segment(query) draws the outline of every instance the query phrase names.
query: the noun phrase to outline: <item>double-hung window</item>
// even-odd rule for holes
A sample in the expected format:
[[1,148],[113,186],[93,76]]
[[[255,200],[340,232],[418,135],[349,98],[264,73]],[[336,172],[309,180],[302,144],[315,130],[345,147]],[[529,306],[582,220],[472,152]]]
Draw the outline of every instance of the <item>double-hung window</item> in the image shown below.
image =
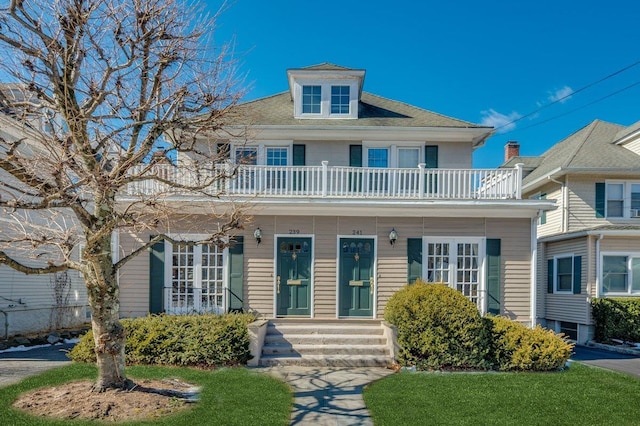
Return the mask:
[[573,256],[566,256],[564,257],[559,257],[555,258],[555,263],[556,265],[554,279],[554,290],[558,293],[572,293],[573,289]]
[[331,86],[331,114],[350,114],[350,86]]
[[306,85],[302,87],[302,114],[320,114],[321,112],[322,90],[321,85]]
[[[640,182],[626,181],[609,181],[605,184],[596,184],[596,214],[600,217],[606,216],[608,218],[640,218]],[[598,193],[598,185],[602,185],[603,190]]]
[[608,253],[602,255],[602,273],[601,282],[603,295],[640,295],[640,253],[633,254],[615,253]]

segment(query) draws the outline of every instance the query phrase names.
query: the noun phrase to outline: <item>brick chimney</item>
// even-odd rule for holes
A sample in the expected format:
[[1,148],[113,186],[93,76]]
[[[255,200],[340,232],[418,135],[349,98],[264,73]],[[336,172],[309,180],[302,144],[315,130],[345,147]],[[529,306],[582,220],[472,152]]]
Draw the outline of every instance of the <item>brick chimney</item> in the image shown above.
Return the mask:
[[505,146],[505,162],[509,161],[511,158],[516,157],[520,155],[520,144],[516,141],[508,141],[506,145]]

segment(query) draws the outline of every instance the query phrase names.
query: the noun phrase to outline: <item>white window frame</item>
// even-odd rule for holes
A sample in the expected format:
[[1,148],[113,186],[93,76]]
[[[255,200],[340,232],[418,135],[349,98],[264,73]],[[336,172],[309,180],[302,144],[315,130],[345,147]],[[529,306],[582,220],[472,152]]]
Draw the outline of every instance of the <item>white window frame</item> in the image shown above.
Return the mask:
[[[573,294],[573,282],[575,273],[574,266],[574,257],[575,257],[573,253],[566,253],[562,254],[559,254],[553,257],[553,290],[554,294]],[[571,259],[571,275],[570,286],[568,290],[563,290],[559,289],[558,276],[559,269],[558,266],[558,260],[567,258]]]
[[[186,314],[196,312],[205,312],[201,309],[197,309],[196,305],[200,305],[201,299],[198,304],[194,304],[194,309],[190,310],[172,308],[171,298],[172,292],[173,244],[165,239],[164,258],[164,287],[163,292],[164,308],[167,313],[172,314]],[[228,311],[228,292],[229,288],[228,271],[228,254],[229,250],[226,246],[222,251],[222,304],[221,309],[214,309],[214,313],[220,314]],[[202,245],[195,245],[193,254],[194,258],[194,274],[193,279],[194,289],[202,289]],[[204,240],[210,236],[206,234],[167,234],[172,239],[179,242],[194,242]],[[196,300],[194,292],[194,301]]]
[[[605,217],[608,219],[635,219],[636,215],[632,215],[631,209],[632,209],[631,203],[632,185],[640,185],[640,181],[636,180],[605,180]],[[623,214],[622,216],[610,216],[608,205],[609,197],[609,186],[614,184],[618,184],[623,186],[622,210]],[[638,213],[640,219],[640,210]]]
[[287,165],[291,165],[292,161],[292,149],[293,141],[289,140],[273,140],[269,141],[260,141],[260,143],[246,143],[232,144],[232,162],[237,165],[237,149],[241,148],[252,149],[256,149],[256,165],[262,166],[267,165],[267,149],[272,148],[283,148],[287,150]]
[[[294,117],[304,119],[306,118],[311,119],[358,119],[358,97],[359,85],[357,80],[349,79],[315,79],[307,78],[305,79],[296,79],[293,87],[294,99]],[[302,108],[303,98],[303,86],[321,86],[321,104],[320,113],[304,113]],[[349,86],[349,113],[331,113],[331,86]]]
[[[329,115],[337,115],[346,116],[350,115],[351,111],[351,85],[345,84],[331,84],[329,88],[330,93],[329,94],[330,98],[329,107],[330,108]],[[349,100],[347,104],[347,112],[333,112],[334,103],[333,100],[333,89],[338,87],[342,88],[346,87],[349,91]],[[344,105],[341,103],[337,103],[336,106],[341,107]],[[338,95],[340,98],[345,95],[340,94]]]
[[[631,296],[640,296],[640,290],[633,290],[633,276],[632,259],[640,259],[640,252],[630,252],[609,251],[605,252],[601,252],[599,262],[600,260],[599,285],[599,296],[606,297]],[[604,287],[604,258],[609,256],[623,256],[627,258],[627,292],[605,292]]]
[[422,275],[426,281],[428,278],[428,244],[433,243],[445,243],[449,244],[449,262],[448,267],[449,281],[448,286],[457,290],[457,244],[478,244],[478,269],[477,267],[478,277],[477,300],[476,304],[481,313],[485,314],[487,310],[485,269],[486,267],[486,237],[453,237],[425,236],[422,240],[423,258]]
[[424,142],[418,142],[412,145],[405,142],[381,141],[363,141],[362,145],[363,149],[363,166],[368,168],[368,153],[369,149],[388,149],[388,168],[398,168],[398,151],[401,149],[418,149],[418,164],[424,163]]

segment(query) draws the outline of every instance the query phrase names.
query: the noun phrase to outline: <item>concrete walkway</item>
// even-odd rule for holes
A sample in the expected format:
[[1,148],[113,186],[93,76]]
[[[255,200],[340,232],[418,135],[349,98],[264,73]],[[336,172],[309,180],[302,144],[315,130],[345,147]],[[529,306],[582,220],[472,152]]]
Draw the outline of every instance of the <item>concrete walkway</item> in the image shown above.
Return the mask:
[[378,367],[356,368],[337,367],[330,368],[285,366],[277,367],[256,368],[256,370],[270,374],[286,382],[292,387],[294,394],[294,406],[291,417],[291,425],[317,425],[321,426],[366,425],[373,425],[362,397],[363,386],[388,375],[393,374],[392,370]]

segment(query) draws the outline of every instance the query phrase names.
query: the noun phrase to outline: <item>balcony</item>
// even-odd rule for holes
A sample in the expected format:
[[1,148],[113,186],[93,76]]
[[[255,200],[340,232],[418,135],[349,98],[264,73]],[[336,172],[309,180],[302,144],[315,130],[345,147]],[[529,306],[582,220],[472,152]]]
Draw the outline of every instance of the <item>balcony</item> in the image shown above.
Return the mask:
[[[512,169],[426,169],[422,163],[415,169],[344,167],[329,167],[327,161],[323,161],[321,166],[267,166],[245,165],[234,167],[230,165],[217,165],[208,172],[196,172],[171,165],[160,165],[149,168],[144,175],[147,179],[141,178],[129,184],[126,191],[127,196],[150,196],[193,195],[194,191],[188,188],[208,182],[213,182],[199,191],[203,196],[212,195],[237,197],[306,198],[361,198],[435,200],[441,199],[458,200],[500,200],[521,198],[522,167],[518,165]],[[139,174],[145,169],[142,165],[131,174]],[[166,181],[173,182],[178,186],[167,185]]]

